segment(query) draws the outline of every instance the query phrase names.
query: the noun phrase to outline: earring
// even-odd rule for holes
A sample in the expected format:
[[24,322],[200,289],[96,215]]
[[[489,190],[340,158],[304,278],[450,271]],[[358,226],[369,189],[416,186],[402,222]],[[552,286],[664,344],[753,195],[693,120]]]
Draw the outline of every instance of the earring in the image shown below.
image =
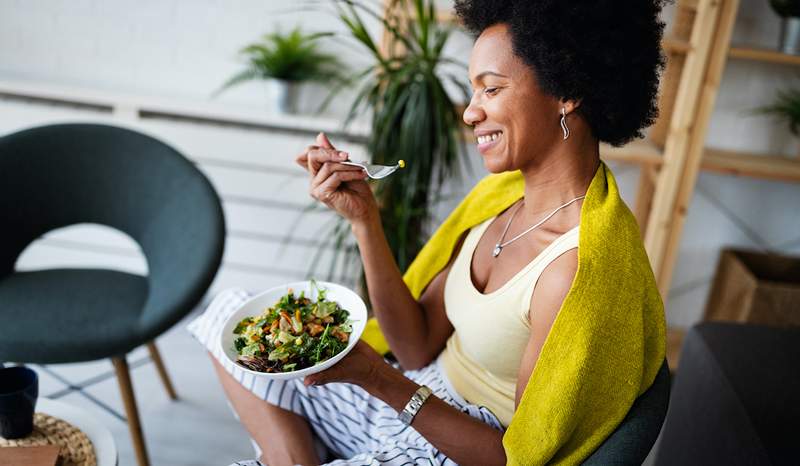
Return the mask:
[[569,137],[570,133],[569,129],[566,124],[566,112],[564,107],[562,107],[561,112],[561,118],[560,122],[563,133],[563,139],[565,140]]

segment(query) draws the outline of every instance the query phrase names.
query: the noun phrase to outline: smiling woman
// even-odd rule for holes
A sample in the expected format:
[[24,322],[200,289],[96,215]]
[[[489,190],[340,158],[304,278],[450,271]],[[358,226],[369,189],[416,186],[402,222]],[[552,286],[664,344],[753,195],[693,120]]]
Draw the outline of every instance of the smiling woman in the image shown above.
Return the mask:
[[[236,367],[217,364],[218,372],[235,409],[270,464],[318,464],[323,449],[341,459],[334,464],[531,464],[583,462],[612,434],[638,398],[651,386],[664,358],[664,310],[633,215],[621,199],[611,172],[599,159],[599,141],[620,145],[640,135],[656,116],[655,97],[663,59],[660,53],[660,0],[553,0],[479,1],[457,0],[456,12],[477,37],[470,59],[469,76],[474,91],[462,119],[474,129],[483,162],[489,173],[440,227],[402,277],[387,244],[376,201],[361,169],[341,163],[348,158],[322,134],[296,161],[310,173],[310,194],[349,221],[358,244],[376,320],[364,336],[374,348],[390,348],[400,366],[387,363],[371,347],[361,343],[334,367],[299,380],[265,386],[244,377]],[[239,292],[220,296],[193,327],[201,342],[213,341],[218,325],[244,298]],[[638,423],[635,436],[621,441],[628,448],[616,453],[615,463],[641,463],[660,429],[661,411],[649,429]]]

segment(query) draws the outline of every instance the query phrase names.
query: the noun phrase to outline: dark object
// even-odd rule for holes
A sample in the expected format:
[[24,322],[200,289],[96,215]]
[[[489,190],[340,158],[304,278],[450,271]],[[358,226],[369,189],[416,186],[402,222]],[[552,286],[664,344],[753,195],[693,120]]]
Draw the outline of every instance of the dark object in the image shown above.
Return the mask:
[[26,367],[19,366],[0,369],[0,437],[7,439],[15,439],[25,437],[32,432],[34,412],[38,395],[38,377],[35,371]]
[[774,11],[780,16],[785,18],[788,17],[800,17],[800,1],[796,0],[770,0],[770,3]]
[[800,0],[769,0],[774,11],[782,18],[779,39],[779,50],[784,53],[789,54],[796,55],[800,54]]
[[[224,242],[224,220],[219,198],[205,176],[176,150],[151,137],[126,129],[94,124],[62,124],[29,129],[0,138],[0,216],[3,226],[0,236],[0,344],[0,361],[39,363],[77,362],[111,357],[117,371],[140,464],[147,463],[124,355],[136,347],[147,343],[169,392],[170,387],[152,340],[179,321],[200,301],[215,275],[221,260]],[[149,266],[148,277],[102,269],[59,269],[16,273],[13,268],[20,253],[33,241],[50,230],[79,223],[96,223],[119,229],[133,238],[140,246]]]
[[651,387],[636,400],[620,425],[583,464],[600,466],[609,465],[640,465],[645,460],[658,436],[667,413],[670,394],[670,378],[668,365],[665,359]]
[[800,329],[794,329],[726,323],[702,323],[692,328],[687,334],[682,351],[681,364],[675,378],[669,409],[656,459],[656,465],[706,465],[713,464],[736,465],[795,465],[800,457],[800,426],[800,371],[797,364],[800,359]]
[[705,313],[705,319],[713,321],[726,321],[783,326],[800,326],[800,258],[738,249],[724,249],[721,253]]

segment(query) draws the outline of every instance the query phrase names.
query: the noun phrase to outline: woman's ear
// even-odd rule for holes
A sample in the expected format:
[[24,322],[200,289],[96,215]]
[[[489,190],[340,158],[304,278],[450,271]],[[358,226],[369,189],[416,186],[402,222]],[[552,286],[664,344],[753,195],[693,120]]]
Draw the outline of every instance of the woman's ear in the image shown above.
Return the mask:
[[560,99],[560,106],[565,108],[567,114],[571,113],[580,107],[582,99]]

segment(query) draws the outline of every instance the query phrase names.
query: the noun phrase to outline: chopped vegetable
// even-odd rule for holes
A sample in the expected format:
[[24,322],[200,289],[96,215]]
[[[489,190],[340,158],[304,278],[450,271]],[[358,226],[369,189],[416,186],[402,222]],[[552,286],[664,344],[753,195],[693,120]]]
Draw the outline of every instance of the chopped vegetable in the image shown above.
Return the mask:
[[[238,354],[237,363],[252,370],[269,373],[290,372],[310,367],[329,359],[344,350],[347,346],[352,329],[348,312],[337,303],[326,299],[326,290],[317,288],[317,301],[312,301],[302,292],[296,296],[291,288],[272,307],[265,309],[261,315],[244,318],[235,327],[233,333],[239,335],[234,341],[234,346]],[[316,287],[316,283],[312,281],[312,286]]]

